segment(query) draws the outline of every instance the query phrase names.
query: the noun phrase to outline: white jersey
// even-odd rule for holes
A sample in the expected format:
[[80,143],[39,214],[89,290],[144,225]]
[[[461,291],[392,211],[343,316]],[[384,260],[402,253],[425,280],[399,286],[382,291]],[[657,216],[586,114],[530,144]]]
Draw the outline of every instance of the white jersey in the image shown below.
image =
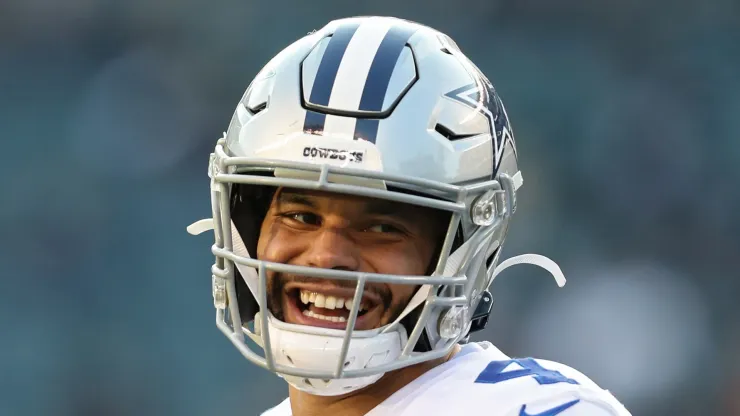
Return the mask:
[[[629,412],[607,391],[600,388],[586,376],[564,364],[538,359],[511,359],[488,342],[464,344],[461,351],[449,361],[434,368],[399,390],[368,413],[367,416],[412,416],[442,414],[482,414],[497,416],[630,416]],[[289,398],[266,412],[262,416],[292,416]]]

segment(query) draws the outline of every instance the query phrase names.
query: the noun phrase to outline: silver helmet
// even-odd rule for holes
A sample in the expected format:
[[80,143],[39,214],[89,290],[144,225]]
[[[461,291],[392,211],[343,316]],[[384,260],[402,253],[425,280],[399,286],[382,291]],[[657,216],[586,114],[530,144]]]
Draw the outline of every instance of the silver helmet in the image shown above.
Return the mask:
[[[455,345],[485,324],[492,300],[487,291],[496,274],[509,265],[526,261],[549,269],[561,285],[565,283],[558,267],[546,258],[527,254],[499,264],[498,259],[516,203],[516,190],[522,185],[513,133],[504,107],[490,82],[446,34],[410,21],[384,17],[364,17],[336,20],[285,48],[259,72],[238,104],[225,136],[218,141],[209,165],[213,217],[189,226],[192,234],[214,229],[212,280],[218,326],[247,359],[281,376],[296,388],[317,395],[342,395],[376,382],[385,372],[445,356]],[[389,200],[448,212],[450,221],[435,264],[429,275],[392,275],[310,267],[264,261],[254,257],[260,224],[265,214],[266,189],[279,187],[317,190]],[[345,330],[289,324],[278,319],[268,310],[267,271],[327,279],[347,280],[355,283],[355,299],[360,299],[367,282],[407,284],[419,287],[404,310],[393,322],[372,330],[353,330],[361,302],[353,302]]]

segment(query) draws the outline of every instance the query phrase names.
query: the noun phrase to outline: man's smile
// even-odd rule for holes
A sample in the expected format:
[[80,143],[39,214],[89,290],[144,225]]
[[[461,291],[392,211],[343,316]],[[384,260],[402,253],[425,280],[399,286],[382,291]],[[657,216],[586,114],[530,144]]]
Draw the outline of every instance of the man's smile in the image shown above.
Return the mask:
[[[347,288],[325,283],[303,283],[291,282],[286,285],[283,294],[283,306],[285,321],[288,323],[336,329],[346,329],[351,309],[356,302],[354,298],[355,288]],[[377,294],[366,290],[361,298],[357,319],[355,325],[355,330],[367,330],[379,327],[384,310],[383,303]]]

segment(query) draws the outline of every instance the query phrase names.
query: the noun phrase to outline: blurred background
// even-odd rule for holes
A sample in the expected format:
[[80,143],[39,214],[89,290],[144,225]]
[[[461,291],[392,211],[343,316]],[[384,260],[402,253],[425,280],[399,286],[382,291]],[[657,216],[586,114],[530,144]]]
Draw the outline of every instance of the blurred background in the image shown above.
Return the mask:
[[245,88],[260,68],[283,47],[334,18],[370,14],[395,15],[424,23],[448,33],[494,82],[513,122],[525,182],[505,254],[542,253],[558,261],[570,282],[560,290],[544,271],[526,266],[508,271],[494,283],[495,307],[489,326],[477,339],[489,339],[511,356],[534,356],[561,361],[581,370],[624,402],[634,415],[740,415],[740,12],[737,0],[672,1],[528,0],[389,1],[213,0],[207,2],[163,0],[3,0],[0,5],[0,174],[3,178],[0,214],[0,415],[255,415],[285,398],[288,388],[280,379],[249,364],[216,328],[210,288],[211,236],[189,237],[184,227],[210,214],[207,159]]

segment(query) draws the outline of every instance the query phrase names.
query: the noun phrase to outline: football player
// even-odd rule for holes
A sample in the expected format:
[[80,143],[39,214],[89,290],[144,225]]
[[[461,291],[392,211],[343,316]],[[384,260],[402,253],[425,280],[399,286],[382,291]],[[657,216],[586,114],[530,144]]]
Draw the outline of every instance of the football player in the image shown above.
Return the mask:
[[210,158],[212,217],[189,226],[192,235],[214,229],[212,284],[218,327],[248,360],[284,378],[289,385],[289,398],[263,415],[413,415],[450,414],[599,416],[630,414],[611,394],[568,366],[543,360],[510,358],[488,342],[467,343],[469,335],[485,326],[493,302],[488,288],[498,273],[516,263],[532,263],[547,269],[561,286],[566,282],[558,266],[543,256],[525,255],[499,262],[500,254],[516,204],[517,191],[523,182],[512,129],[503,104],[490,82],[446,34],[410,21],[384,17],[338,19],[287,47],[263,68],[246,90],[223,137]]

